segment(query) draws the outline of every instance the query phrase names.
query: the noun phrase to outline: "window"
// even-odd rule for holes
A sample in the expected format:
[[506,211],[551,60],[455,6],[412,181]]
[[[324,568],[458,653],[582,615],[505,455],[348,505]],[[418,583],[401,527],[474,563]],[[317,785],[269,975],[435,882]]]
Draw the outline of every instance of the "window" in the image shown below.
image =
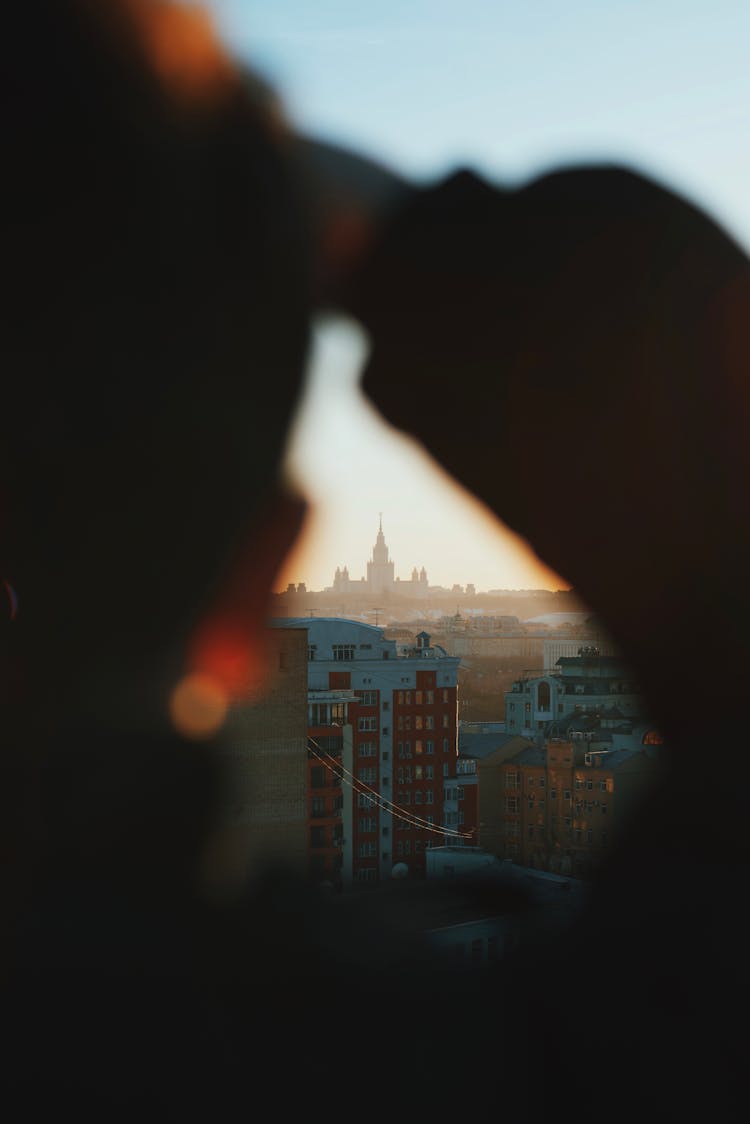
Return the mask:
[[314,817],[320,817],[325,815],[325,797],[313,797],[311,801],[311,815]]
[[425,694],[426,694],[426,704],[430,705],[434,704],[434,690],[427,690]]
[[373,716],[374,717],[358,717],[358,731],[363,732],[371,732],[377,730],[377,718]]
[[445,728],[449,727],[450,723],[449,714],[443,714],[442,719],[442,726]]
[[356,691],[355,693],[363,706],[373,706],[377,705],[378,695],[376,691]]
[[425,728],[430,730],[434,729],[434,716],[430,715],[426,715],[424,720],[425,724]]
[[390,731],[389,727],[385,726],[381,730],[382,736],[389,736],[390,732]]
[[390,704],[387,700],[382,702],[382,710],[385,711],[389,711],[390,709]]
[[415,704],[421,706],[423,703],[423,693],[420,689],[415,692]]
[[602,803],[600,807],[601,813],[602,815],[607,814],[607,805],[606,803]]
[[607,780],[600,780],[600,791],[608,791],[610,782]]
[[532,776],[533,777],[529,777],[527,782],[528,786],[529,787],[533,787],[535,783],[534,777]]
[[377,775],[377,769],[373,767],[358,768],[357,775],[358,779],[368,784],[371,784],[375,782]]
[[570,801],[572,799],[572,795],[571,790],[567,789],[565,789],[563,794],[566,801]]
[[579,790],[583,788],[583,780],[580,778],[576,777],[575,782],[575,788]]
[[363,809],[371,808],[376,806],[376,798],[374,794],[371,796],[364,793],[359,793],[357,804],[358,808]]
[[398,742],[397,752],[399,758],[404,758],[404,751],[403,742]]
[[537,689],[537,708],[544,711],[549,710],[551,705],[550,696],[550,687],[548,683],[543,682],[538,684]]
[[602,830],[600,833],[600,839],[602,844],[606,844],[608,839],[608,834],[606,830]]
[[406,705],[411,705],[412,701],[412,692],[408,690],[404,693],[404,701]]
[[517,797],[506,797],[504,803],[504,808],[506,812],[515,813],[519,812],[519,801]]
[[460,801],[465,798],[465,794],[463,786],[458,786],[456,790],[457,798]]
[[415,804],[422,804],[422,793],[419,789],[415,793]]
[[411,852],[411,843],[409,839],[405,840],[403,845],[404,849],[404,854],[408,856]]
[[515,837],[519,835],[520,827],[519,823],[516,821],[505,821],[503,824],[503,834],[508,837]]
[[429,755],[434,754],[434,741],[428,740],[425,744],[425,752]]
[[415,755],[421,755],[423,751],[423,743],[421,739],[416,739],[414,745],[415,751]]
[[315,658],[315,654],[317,649],[317,645],[308,645],[308,661],[313,661]]
[[423,717],[420,715],[415,715],[415,729],[423,729]]
[[443,689],[442,692],[442,699],[443,703],[448,703],[449,701],[449,692],[447,689]]
[[557,790],[555,789],[551,789],[549,793],[549,797],[553,800],[557,798]]
[[418,853],[422,852],[424,848],[424,843],[420,840],[415,841],[415,852]]
[[442,767],[443,773],[443,777],[449,777],[450,773],[450,768],[448,763],[444,763]]
[[434,780],[434,767],[430,765],[424,766],[424,778],[427,780]]
[[540,777],[538,783],[540,788],[544,788],[546,785],[546,780],[544,777]]
[[358,857],[363,858],[372,858],[377,856],[377,844],[374,842],[367,842],[358,844]]
[[389,835],[389,828],[386,826],[384,826],[381,833],[383,837],[388,837]]
[[450,748],[450,743],[448,738],[443,738],[442,746],[444,754],[445,753],[449,752]]
[[361,758],[372,757],[376,756],[377,751],[377,747],[375,742],[368,741],[359,743],[358,750],[358,756]]
[[586,789],[590,791],[591,790],[593,789],[593,782],[591,779],[587,779],[586,782]]
[[372,833],[377,831],[377,819],[374,817],[364,817],[359,819],[359,831],[362,833]]
[[434,803],[434,793],[430,790],[425,791],[425,803],[429,805]]
[[519,788],[520,777],[518,773],[514,771],[507,771],[505,774],[505,788],[514,790]]
[[414,769],[415,779],[420,780],[424,779],[423,766],[421,765],[416,765]]
[[330,783],[329,778],[329,770],[321,766],[313,766],[310,771],[311,787],[324,787]]
[[333,661],[350,661],[354,659],[355,645],[335,644],[332,646],[333,652]]
[[376,882],[377,872],[374,868],[365,868],[357,871],[356,874],[356,880],[359,882]]
[[388,751],[384,751],[381,755],[381,760],[385,762],[389,760],[389,753]]

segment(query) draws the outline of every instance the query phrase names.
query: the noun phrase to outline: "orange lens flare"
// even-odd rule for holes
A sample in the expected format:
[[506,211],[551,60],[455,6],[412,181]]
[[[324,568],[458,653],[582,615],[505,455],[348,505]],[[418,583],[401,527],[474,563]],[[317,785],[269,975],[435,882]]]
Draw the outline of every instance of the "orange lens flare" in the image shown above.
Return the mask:
[[182,96],[201,99],[223,94],[237,79],[236,69],[217,36],[209,13],[203,6],[196,4],[177,4],[169,0],[126,0],[126,7],[135,23],[152,66],[167,88]]
[[209,738],[217,733],[224,723],[228,710],[229,702],[227,693],[221,684],[210,676],[199,672],[195,672],[187,675],[178,683],[171,695],[169,708],[172,722],[180,734],[191,739],[202,739]]

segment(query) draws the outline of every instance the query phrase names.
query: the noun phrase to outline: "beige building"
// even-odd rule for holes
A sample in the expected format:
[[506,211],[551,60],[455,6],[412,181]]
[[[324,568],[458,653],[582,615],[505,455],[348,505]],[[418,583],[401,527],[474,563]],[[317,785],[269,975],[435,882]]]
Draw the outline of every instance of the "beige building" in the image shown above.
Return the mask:
[[271,672],[268,684],[255,700],[230,712],[223,751],[227,763],[220,829],[207,862],[208,878],[215,889],[231,892],[256,871],[278,863],[298,874],[305,874],[307,860],[306,804],[307,736],[307,631],[303,629],[267,629],[267,658]]

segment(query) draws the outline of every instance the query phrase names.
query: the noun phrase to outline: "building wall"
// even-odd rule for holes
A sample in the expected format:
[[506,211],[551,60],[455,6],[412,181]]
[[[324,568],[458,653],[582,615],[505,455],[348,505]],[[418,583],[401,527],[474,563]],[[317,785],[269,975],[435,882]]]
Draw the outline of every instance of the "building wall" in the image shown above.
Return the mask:
[[[519,750],[530,745],[529,740],[521,737],[516,737],[509,740],[494,752],[486,756],[478,762],[478,806],[479,838],[483,849],[500,858],[512,857],[517,859],[520,852],[511,846],[510,854],[506,848],[504,820],[505,778],[503,768],[505,762],[517,754]],[[520,817],[518,830],[520,834]]]
[[[352,725],[352,768],[341,772],[341,784],[338,789],[332,775],[319,793],[321,822],[309,825],[323,830],[314,831],[313,872],[327,878],[335,874],[335,862],[342,871],[351,857],[351,879],[355,882],[389,879],[395,862],[406,863],[412,876],[424,876],[426,848],[444,841],[441,824],[457,832],[463,811],[455,800],[444,800],[446,782],[455,781],[457,755],[457,678],[459,661],[427,646],[405,645],[384,638],[383,629],[353,621],[310,618],[291,623],[305,626],[308,638],[308,690],[310,700],[322,698],[327,691],[349,696],[342,721]],[[338,832],[334,804],[337,796],[351,805],[351,833]],[[311,725],[308,730],[314,741],[337,736],[331,728]],[[289,620],[276,622],[280,630],[291,626]],[[323,774],[310,772],[311,779],[323,780]],[[309,769],[323,767],[316,759]]]
[[304,871],[307,859],[306,815],[307,644],[306,631],[299,629],[280,631],[269,629],[267,636],[268,663],[272,673],[264,690],[251,702],[230,712],[222,754],[226,768],[220,823],[207,864],[217,886],[233,887],[269,864],[282,864],[297,873]]
[[[618,833],[662,772],[658,756],[638,749],[614,753],[555,738],[546,742],[544,750],[524,751],[502,761],[492,771],[491,785],[482,777],[482,828],[485,847],[501,858],[509,858],[526,866],[559,874],[586,878],[603,862]],[[493,822],[491,833],[485,826],[485,817]]]

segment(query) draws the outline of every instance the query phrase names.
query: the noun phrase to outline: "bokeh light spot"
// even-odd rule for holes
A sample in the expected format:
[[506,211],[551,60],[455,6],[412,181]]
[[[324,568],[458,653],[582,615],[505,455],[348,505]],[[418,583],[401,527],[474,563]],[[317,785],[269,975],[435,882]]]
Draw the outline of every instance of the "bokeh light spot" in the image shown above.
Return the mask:
[[171,719],[177,730],[184,736],[195,739],[208,738],[218,732],[225,720],[228,708],[228,699],[227,692],[217,680],[203,673],[196,672],[185,676],[177,685],[172,693],[169,706]]

